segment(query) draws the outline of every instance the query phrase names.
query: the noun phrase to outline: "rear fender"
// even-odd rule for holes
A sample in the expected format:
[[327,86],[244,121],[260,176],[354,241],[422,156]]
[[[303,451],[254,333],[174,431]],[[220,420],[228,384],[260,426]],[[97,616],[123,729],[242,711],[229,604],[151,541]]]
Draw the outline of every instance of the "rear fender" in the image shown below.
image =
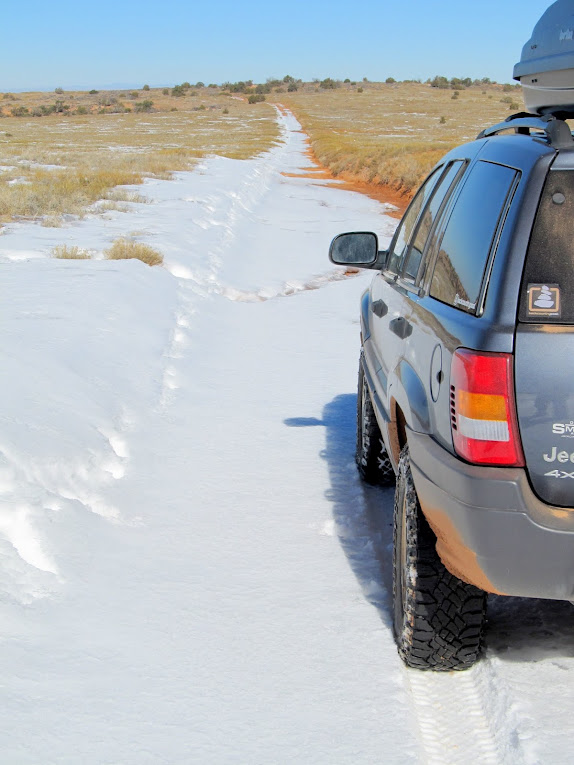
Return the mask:
[[[399,411],[407,428],[418,433],[428,434],[430,430],[430,413],[428,400],[424,385],[419,376],[406,360],[402,359],[396,368],[389,387],[389,395],[391,424],[400,432]],[[396,448],[401,448],[403,444],[394,444],[393,453]]]

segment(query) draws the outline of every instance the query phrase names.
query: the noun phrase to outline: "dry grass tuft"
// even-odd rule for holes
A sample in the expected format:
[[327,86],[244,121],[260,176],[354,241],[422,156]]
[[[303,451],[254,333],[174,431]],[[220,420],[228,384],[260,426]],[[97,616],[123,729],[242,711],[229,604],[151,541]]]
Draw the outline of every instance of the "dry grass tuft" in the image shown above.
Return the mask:
[[79,248],[78,246],[58,245],[51,249],[52,257],[59,259],[77,259],[82,260],[91,258],[90,254],[87,250]]
[[56,228],[60,228],[64,225],[64,221],[62,217],[58,215],[47,215],[42,218],[41,224],[43,227]]
[[110,249],[104,252],[106,258],[111,260],[134,259],[138,259],[150,266],[160,265],[163,264],[163,255],[158,251],[146,244],[137,242],[131,239],[121,238],[114,241]]

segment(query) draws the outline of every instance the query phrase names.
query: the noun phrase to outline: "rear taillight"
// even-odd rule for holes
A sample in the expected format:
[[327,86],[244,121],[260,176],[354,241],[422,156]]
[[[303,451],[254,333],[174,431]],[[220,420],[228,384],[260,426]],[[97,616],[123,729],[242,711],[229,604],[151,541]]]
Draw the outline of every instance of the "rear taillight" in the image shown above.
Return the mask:
[[499,353],[480,353],[465,349],[458,349],[453,356],[451,375],[451,418],[454,447],[458,455],[472,463],[493,465],[524,466],[524,461],[517,421],[513,379],[513,358],[511,354]]

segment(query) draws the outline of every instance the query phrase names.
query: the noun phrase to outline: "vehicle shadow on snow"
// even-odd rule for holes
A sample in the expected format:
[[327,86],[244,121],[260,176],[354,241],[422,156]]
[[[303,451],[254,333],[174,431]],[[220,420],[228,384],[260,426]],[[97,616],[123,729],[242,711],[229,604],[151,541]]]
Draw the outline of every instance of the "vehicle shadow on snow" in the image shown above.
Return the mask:
[[522,662],[534,662],[564,658],[574,658],[574,606],[568,602],[527,598],[519,598],[490,596],[488,603],[488,621],[486,635],[487,653],[495,656],[503,661]]
[[[336,533],[351,568],[366,598],[378,611],[384,624],[392,628],[392,534],[394,488],[383,489],[366,485],[359,478],[354,459],[356,423],[356,394],[345,394],[336,397],[324,407],[322,419],[310,418],[291,418],[284,421],[289,427],[309,427],[320,426],[325,428],[325,448],[320,455],[327,462],[331,486],[326,497],[332,502]],[[521,598],[490,596],[488,603],[488,621],[486,633],[487,654],[505,661],[532,662],[574,657],[574,606],[568,602]]]
[[353,572],[360,585],[365,597],[378,611],[384,624],[390,628],[392,623],[392,534],[394,489],[383,489],[366,485],[359,478],[354,459],[355,443],[355,429],[357,398],[356,394],[345,394],[336,397],[324,407],[322,421],[315,418],[292,418],[284,421],[290,427],[324,426],[326,445],[320,456],[327,462],[331,486],[326,495],[332,503],[336,534]]

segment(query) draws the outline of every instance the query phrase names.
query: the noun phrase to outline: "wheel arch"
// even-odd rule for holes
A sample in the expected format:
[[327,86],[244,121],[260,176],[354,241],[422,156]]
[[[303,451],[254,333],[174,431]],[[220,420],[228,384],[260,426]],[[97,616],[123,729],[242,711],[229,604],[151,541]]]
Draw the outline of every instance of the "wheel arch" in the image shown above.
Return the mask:
[[413,368],[406,360],[402,359],[396,369],[390,386],[389,409],[390,422],[388,426],[390,446],[393,460],[398,466],[401,451],[407,443],[407,429],[426,434],[430,432],[430,410],[427,395],[424,384]]

